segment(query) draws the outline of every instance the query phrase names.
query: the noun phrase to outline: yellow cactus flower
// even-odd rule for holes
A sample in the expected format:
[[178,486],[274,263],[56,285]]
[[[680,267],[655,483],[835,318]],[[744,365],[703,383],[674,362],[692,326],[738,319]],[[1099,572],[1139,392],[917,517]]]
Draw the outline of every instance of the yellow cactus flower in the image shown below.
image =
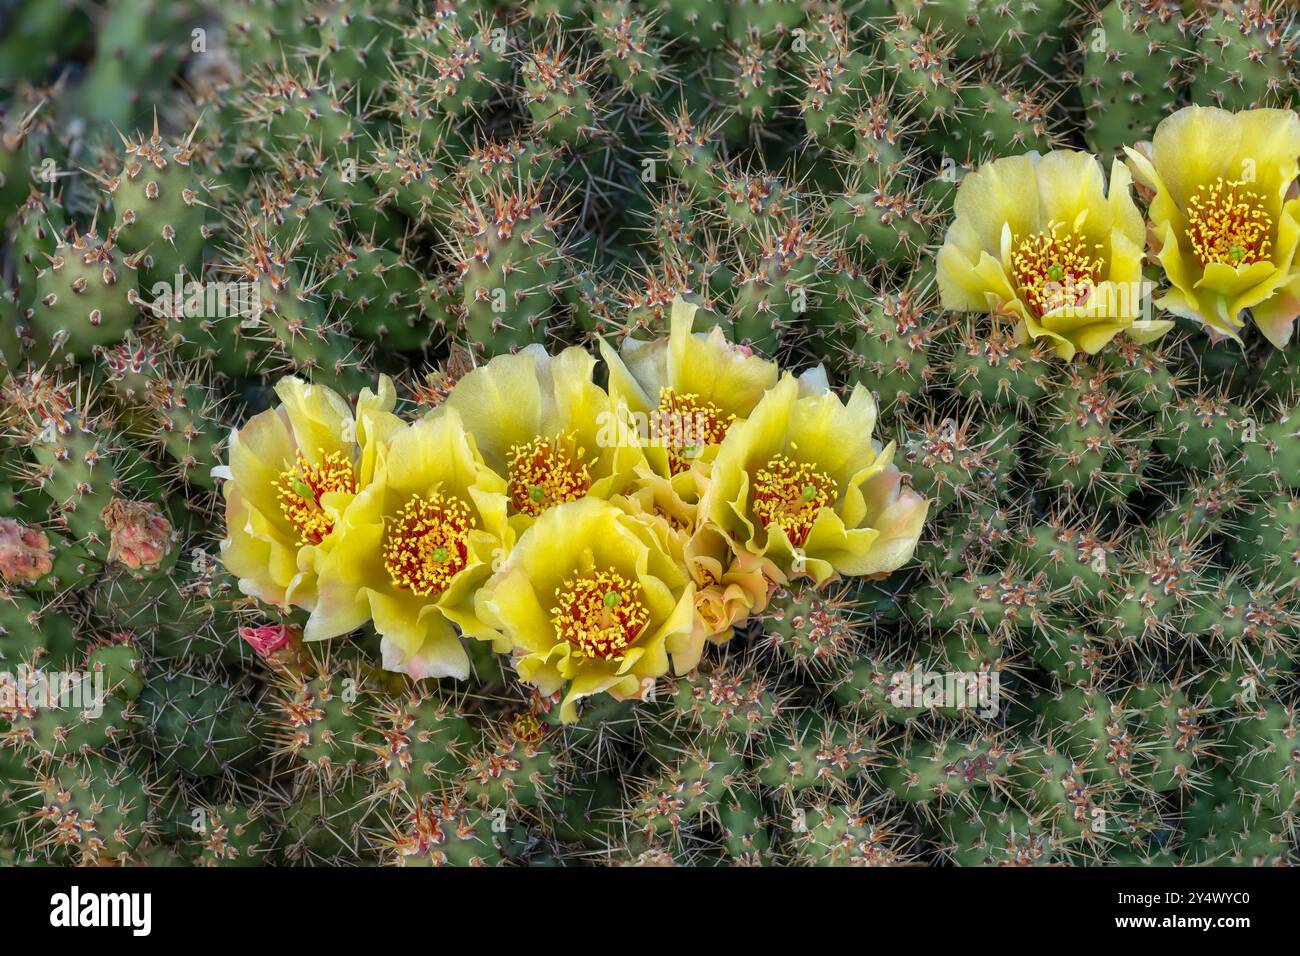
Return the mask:
[[695,605],[695,623],[689,653],[682,654],[679,669],[690,670],[699,662],[705,641],[721,645],[731,638],[734,628],[765,609],[777,583],[783,580],[783,575],[772,560],[737,548],[712,524],[703,524],[683,548],[688,570],[696,584]]
[[602,339],[600,349],[609,371],[609,390],[623,417],[613,423],[604,440],[620,443],[639,440],[654,471],[664,476],[684,473],[697,461],[709,461],[729,429],[737,420],[743,420],[777,379],[778,366],[727,340],[718,326],[705,335],[691,332],[698,307],[678,297],[673,301],[668,338],[647,342],[627,339],[618,353]]
[[686,649],[693,628],[694,586],[687,575],[666,520],[630,514],[608,501],[589,498],[559,505],[544,512],[520,538],[501,569],[478,594],[479,616],[494,623],[513,648],[516,669],[521,679],[548,695],[569,686],[560,710],[563,722],[576,720],[576,701],[605,691],[621,699],[642,695],[648,683],[669,671],[670,656]]
[[324,387],[286,376],[275,385],[281,405],[256,415],[232,434],[227,465],[214,469],[214,476],[224,478],[227,535],[220,545],[222,560],[244,593],[283,608],[293,605],[311,610],[317,602],[317,565],[320,555],[333,545],[338,516],[372,478],[378,445],[400,422],[392,413],[396,394],[389,378],[381,377],[377,394],[363,389],[354,415],[344,398]]
[[1144,295],[1141,270],[1144,234],[1142,218],[1132,196],[1130,173],[1118,160],[1112,167],[1108,193],[1100,164],[1088,153],[1057,149],[1041,157],[1036,154],[1001,158],[965,176],[955,197],[955,216],[937,258],[937,277],[943,306],[948,309],[1013,315],[1021,341],[1045,337],[1052,342],[1059,357],[1070,359],[1078,351],[1094,354],[1122,331],[1139,343],[1156,339],[1172,327],[1172,321],[1141,319]]
[[459,380],[444,403],[431,414],[437,415],[448,409],[456,410],[486,464],[507,480],[512,525],[519,534],[540,514],[551,506],[589,496],[607,498],[626,489],[642,456],[638,446],[602,441],[601,430],[615,413],[609,394],[592,380],[596,360],[583,348],[572,347],[551,358],[541,346],[532,346],[516,354],[499,356]]
[[707,487],[708,481],[696,468],[686,473],[695,478],[694,495],[682,496],[683,482],[642,472],[642,481],[634,491],[612,500],[630,514],[655,516],[665,520],[680,544],[686,570],[695,584],[695,615],[691,638],[685,648],[673,655],[674,669],[680,673],[693,669],[699,662],[706,642],[722,645],[732,636],[734,627],[765,608],[775,584],[785,580],[772,561],[744,552],[737,553],[728,540],[716,527],[699,520],[699,496]]
[[819,585],[835,574],[868,575],[891,572],[911,559],[928,510],[928,501],[901,485],[901,474],[892,463],[894,444],[882,448],[871,437],[876,418],[875,402],[867,388],[856,385],[846,405],[831,391],[800,395],[800,384],[788,373],[762,400],[746,421],[732,428],[713,462],[710,485],[700,506],[710,521],[741,550],[773,561],[786,576],[811,576]]
[[1126,150],[1136,182],[1152,194],[1149,210],[1151,252],[1161,262],[1171,287],[1156,303],[1168,312],[1202,322],[1213,339],[1228,337],[1238,340],[1245,323],[1242,314],[1248,308],[1261,331],[1276,347],[1285,347],[1300,309],[1300,271],[1296,267],[1297,245],[1300,240],[1300,199],[1295,188],[1300,152],[1300,118],[1292,110],[1258,109],[1235,113],[1216,108],[1186,107],[1160,122],[1151,141]]
[[481,461],[454,408],[395,430],[379,448],[372,482],[360,491],[336,520],[334,545],[319,561],[319,599],[303,634],[308,641],[335,637],[372,620],[380,636],[384,668],[417,678],[449,676],[464,679],[469,674],[469,659],[458,634],[496,642],[501,637],[477,617],[474,608],[475,593],[508,551],[513,539],[507,520],[507,483]]

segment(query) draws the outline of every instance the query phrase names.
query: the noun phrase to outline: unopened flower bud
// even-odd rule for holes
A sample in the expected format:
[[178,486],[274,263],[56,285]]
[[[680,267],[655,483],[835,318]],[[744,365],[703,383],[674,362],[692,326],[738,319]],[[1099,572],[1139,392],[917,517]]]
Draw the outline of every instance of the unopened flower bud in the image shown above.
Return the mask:
[[101,519],[111,535],[108,562],[118,561],[133,570],[156,568],[170,552],[173,541],[172,525],[154,503],[113,498],[101,513]]
[[24,525],[12,517],[0,518],[0,575],[7,583],[32,584],[51,572],[53,561],[53,553],[47,537],[41,530]]

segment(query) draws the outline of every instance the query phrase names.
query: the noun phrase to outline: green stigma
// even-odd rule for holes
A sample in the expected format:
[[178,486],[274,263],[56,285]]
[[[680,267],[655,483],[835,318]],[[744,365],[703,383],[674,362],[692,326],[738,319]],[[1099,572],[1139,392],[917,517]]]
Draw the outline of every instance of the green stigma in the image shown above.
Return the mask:
[[1064,278],[1065,271],[1063,266],[1058,263],[1053,263],[1047,268],[1046,275],[1050,281],[1057,282]]
[[301,498],[305,500],[314,500],[315,494],[311,486],[301,479],[295,479],[291,484],[292,490]]
[[545,496],[544,489],[539,485],[531,485],[528,490],[528,497],[535,503],[541,503]]
[[613,589],[606,591],[604,598],[604,603],[607,608],[612,609],[618,606],[621,602],[621,596]]
[[817,491],[814,485],[809,484],[804,487],[802,491],[802,497],[804,501],[811,502],[816,497]]
[[448,549],[441,547],[439,547],[432,552],[432,557],[435,563],[444,563],[448,557]]

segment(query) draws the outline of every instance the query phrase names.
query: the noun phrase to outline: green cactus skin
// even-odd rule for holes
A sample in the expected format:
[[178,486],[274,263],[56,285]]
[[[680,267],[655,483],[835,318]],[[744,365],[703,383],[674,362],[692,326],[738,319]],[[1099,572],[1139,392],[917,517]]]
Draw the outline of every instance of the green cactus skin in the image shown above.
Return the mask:
[[1221,10],[1210,10],[1197,36],[1197,71],[1190,90],[1192,100],[1232,110],[1282,106],[1293,100],[1297,49],[1300,45],[1293,13],[1284,5],[1255,0],[1225,4]]
[[1169,0],[1114,0],[1088,11],[1088,20],[1078,37],[1082,53],[1082,71],[1079,82],[1086,113],[1086,135],[1090,146],[1108,158],[1126,144],[1149,139],[1157,123],[1174,109],[1190,77],[1191,24],[1183,15],[1180,5]]

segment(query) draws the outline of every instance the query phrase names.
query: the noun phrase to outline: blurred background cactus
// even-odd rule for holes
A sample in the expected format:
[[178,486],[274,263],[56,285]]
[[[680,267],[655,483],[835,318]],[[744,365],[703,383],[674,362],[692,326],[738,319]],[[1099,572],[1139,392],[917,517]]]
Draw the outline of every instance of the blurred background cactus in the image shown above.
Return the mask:
[[[1290,864],[1296,857],[1300,505],[1300,346],[1220,345],[1184,332],[1067,361],[1016,340],[1000,319],[949,314],[938,306],[933,264],[962,175],[990,158],[1067,145],[1109,158],[1187,102],[1238,109],[1295,103],[1300,33],[1286,3],[1155,0],[528,0],[354,0],[201,2],[10,0],[0,3],[0,219],[1,223],[0,669],[29,684],[56,672],[102,678],[109,694],[99,711],[0,700],[0,861],[17,863],[290,864]],[[662,680],[643,702],[593,698],[569,727],[477,647],[471,681],[414,681],[381,670],[375,635],[304,646],[300,618],[259,607],[221,567],[220,476],[230,429],[273,403],[273,382],[290,371],[349,395],[391,373],[407,414],[436,405],[465,370],[512,349],[659,337],[680,294],[737,342],[797,369],[824,363],[833,387],[869,386],[914,487],[936,503],[913,565],[882,580],[792,585],[688,676]]]

